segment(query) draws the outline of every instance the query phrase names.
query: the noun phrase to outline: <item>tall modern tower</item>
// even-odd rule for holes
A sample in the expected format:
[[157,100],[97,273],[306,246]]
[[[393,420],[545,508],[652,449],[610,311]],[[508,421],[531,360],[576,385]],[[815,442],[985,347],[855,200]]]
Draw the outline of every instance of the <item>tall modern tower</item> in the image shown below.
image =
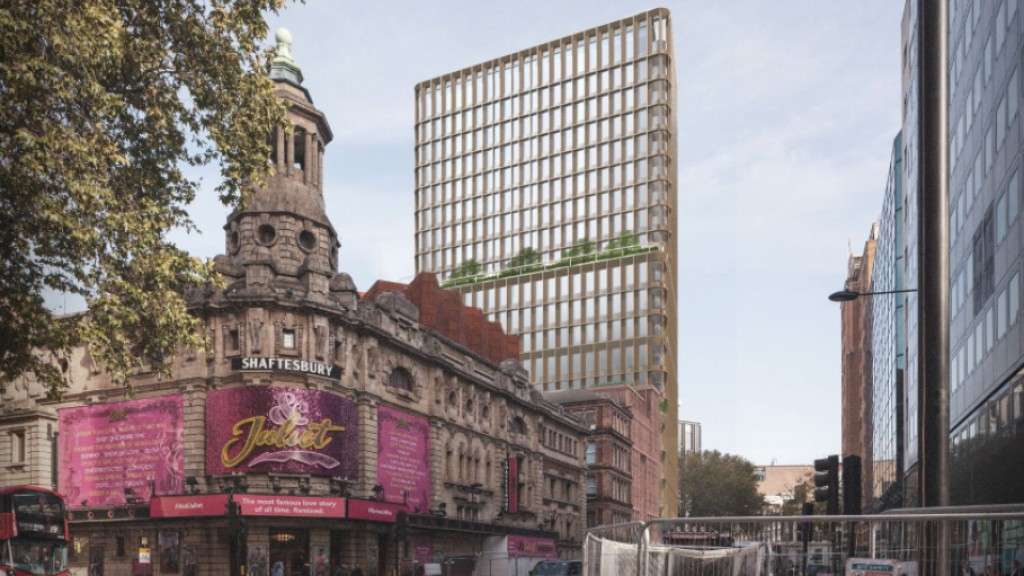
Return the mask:
[[522,340],[522,361],[539,390],[562,390],[617,384],[654,388],[661,396],[662,515],[677,514],[676,249],[676,132],[674,59],[669,11],[657,9],[574,34],[422,82],[416,88],[416,270],[436,272],[448,286],[459,289],[468,304],[476,306]]
[[950,318],[950,360],[951,504],[1016,503],[1024,499],[1024,451],[1020,450],[1024,437],[1024,324],[1021,320],[1022,276],[1024,272],[1024,227],[1020,222],[1022,151],[1024,147],[1020,109],[1024,71],[1024,16],[1017,0],[1002,0],[990,2],[951,2],[948,33],[949,64]]

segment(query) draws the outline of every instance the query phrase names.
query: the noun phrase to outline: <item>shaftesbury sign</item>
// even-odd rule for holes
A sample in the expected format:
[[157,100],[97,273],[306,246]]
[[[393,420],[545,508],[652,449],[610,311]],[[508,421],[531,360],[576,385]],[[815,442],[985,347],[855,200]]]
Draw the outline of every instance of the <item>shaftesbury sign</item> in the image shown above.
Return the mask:
[[272,357],[236,357],[231,360],[233,370],[242,371],[268,371],[289,372],[314,375],[339,380],[342,372],[338,366],[310,360]]

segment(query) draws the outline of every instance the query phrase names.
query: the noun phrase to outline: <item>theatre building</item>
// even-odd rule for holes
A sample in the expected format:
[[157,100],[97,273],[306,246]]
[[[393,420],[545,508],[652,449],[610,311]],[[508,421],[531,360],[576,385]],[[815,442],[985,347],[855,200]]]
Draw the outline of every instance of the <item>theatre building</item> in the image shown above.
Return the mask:
[[315,108],[290,53],[290,36],[281,30],[270,77],[287,106],[291,130],[278,130],[272,139],[275,174],[225,224],[226,253],[214,261],[224,287],[187,295],[193,313],[205,321],[206,348],[180,351],[167,378],[144,370],[133,378],[131,398],[81,349],[70,359],[70,387],[61,402],[48,400],[41,385],[29,379],[0,383],[0,484],[56,485],[70,507],[72,566],[88,574],[278,575],[413,574],[419,564],[448,562],[484,575],[504,576],[542,558],[579,558],[585,516],[583,425],[534,390],[519,362],[519,341],[423,273],[408,284],[378,282],[361,295],[348,275],[338,271],[340,242],[324,210],[321,163],[332,132],[324,115]]

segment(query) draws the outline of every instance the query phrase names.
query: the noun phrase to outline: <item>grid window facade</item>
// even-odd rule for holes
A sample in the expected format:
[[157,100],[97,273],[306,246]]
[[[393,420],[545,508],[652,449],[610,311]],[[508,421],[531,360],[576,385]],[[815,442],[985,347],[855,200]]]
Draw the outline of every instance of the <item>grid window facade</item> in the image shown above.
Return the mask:
[[[458,288],[469,305],[479,307],[509,333],[521,335],[522,361],[535,385],[544,391],[619,383],[654,386],[668,399],[665,419],[677,419],[675,373],[675,277],[676,135],[674,59],[668,10],[655,9],[420,83],[416,88],[415,262],[417,271],[435,272],[444,286]],[[675,471],[675,424],[665,426],[666,469]]]
[[[906,340],[904,323],[907,294],[892,294],[871,299],[872,375],[871,414],[872,426],[871,465],[861,468],[867,479],[869,509],[880,510],[901,506],[902,502],[902,437],[900,428],[902,400],[900,393],[905,372]],[[903,279],[903,246],[905,241],[902,217],[902,138],[898,134],[893,144],[888,177],[878,229],[878,235],[871,284],[872,291],[893,291],[906,289]]]
[[1021,13],[1018,0],[997,0],[981,3],[961,1],[951,2],[950,41],[950,96],[949,111],[951,275],[950,384],[951,428],[970,431],[963,423],[976,420],[986,400],[1007,386],[1021,364],[1019,310],[1010,304],[1020,302],[1021,230],[1018,224],[1021,198],[1021,82],[1024,48]]

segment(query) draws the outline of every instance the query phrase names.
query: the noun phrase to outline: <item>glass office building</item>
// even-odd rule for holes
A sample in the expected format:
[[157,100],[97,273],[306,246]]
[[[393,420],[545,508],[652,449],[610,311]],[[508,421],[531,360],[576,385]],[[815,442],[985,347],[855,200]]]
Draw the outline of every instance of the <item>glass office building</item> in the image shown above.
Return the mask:
[[436,272],[445,286],[459,289],[468,304],[481,308],[489,318],[500,321],[509,333],[521,335],[523,364],[540,390],[577,389],[612,383],[655,387],[662,395],[662,458],[667,477],[660,481],[664,515],[676,514],[677,402],[675,359],[676,163],[675,73],[669,12],[658,8],[419,83],[416,88],[416,270]]
[[[907,293],[872,297],[871,302],[872,372],[871,413],[871,462],[862,467],[866,509],[878,511],[902,505],[903,449],[903,388],[906,369],[906,344],[905,323]],[[878,234],[871,283],[872,291],[893,291],[905,289],[904,276],[906,232],[903,226],[903,200],[902,137],[898,134],[893,142],[882,210],[878,224]]]
[[1024,64],[1024,24],[1018,0],[995,0],[984,2],[950,0],[949,74],[950,290],[950,357],[951,367],[950,414],[952,457],[951,503],[956,504],[1016,502],[1024,500],[1024,392],[1021,371],[1024,364],[1024,325],[1021,321],[1021,286],[1024,227],[1020,226],[1022,125],[1020,109],[1022,68]]
[[[902,144],[901,165],[903,174],[902,229],[907,232],[904,236],[903,280],[908,287],[916,287],[918,283],[918,208],[919,132],[918,128],[919,38],[917,4],[916,0],[908,0],[905,5],[902,24],[902,117],[901,140]],[[918,498],[918,433],[919,424],[918,401],[918,295],[912,292],[905,295],[903,300],[905,317],[906,347],[904,382],[903,439],[905,480],[903,490],[903,499],[907,506],[916,505]]]

